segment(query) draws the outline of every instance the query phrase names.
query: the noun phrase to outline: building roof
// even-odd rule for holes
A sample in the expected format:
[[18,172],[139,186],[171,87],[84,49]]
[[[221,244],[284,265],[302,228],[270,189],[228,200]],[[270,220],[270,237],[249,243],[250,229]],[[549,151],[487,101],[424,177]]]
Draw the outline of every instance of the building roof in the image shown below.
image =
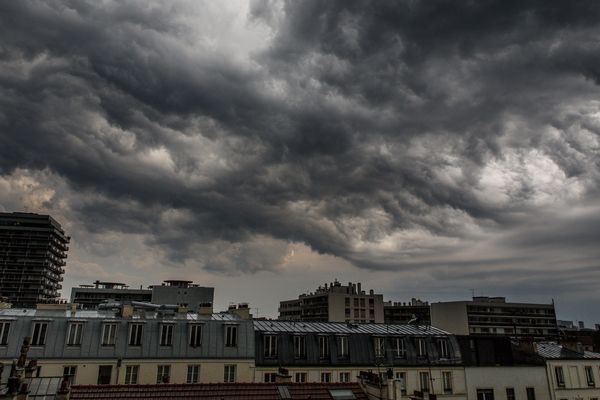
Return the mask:
[[536,352],[541,356],[547,359],[571,359],[569,360],[578,359],[600,359],[600,353],[585,351],[581,352],[569,349],[559,344],[552,342],[545,342],[541,343],[537,343],[536,348]]
[[77,400],[93,399],[97,400],[118,399],[161,399],[165,398],[174,399],[216,399],[231,400],[235,399],[258,400],[302,399],[325,400],[366,400],[367,396],[361,389],[358,383],[265,383],[232,383],[230,384],[168,384],[146,385],[109,385],[75,386],[71,387],[70,400]]
[[[70,318],[93,319],[100,319],[115,318],[115,312],[108,310],[77,310],[73,311],[69,310],[46,310],[15,308],[10,308],[6,309],[0,309],[0,318],[32,317],[47,318]],[[176,314],[161,317],[156,313],[150,312],[146,312],[142,318],[142,314],[134,314],[131,319],[140,319],[144,320],[151,319],[161,319],[180,320],[182,319],[204,321],[208,320],[225,321],[239,321],[240,317],[234,314],[225,312],[219,313],[214,313],[210,315],[204,315],[196,313]]]
[[402,325],[380,324],[371,323],[369,324],[352,324],[333,322],[315,322],[293,321],[261,320],[253,320],[255,331],[278,333],[280,332],[297,333],[317,333],[340,334],[354,334],[358,333],[376,335],[402,335],[425,336],[446,336],[450,333],[429,325]]

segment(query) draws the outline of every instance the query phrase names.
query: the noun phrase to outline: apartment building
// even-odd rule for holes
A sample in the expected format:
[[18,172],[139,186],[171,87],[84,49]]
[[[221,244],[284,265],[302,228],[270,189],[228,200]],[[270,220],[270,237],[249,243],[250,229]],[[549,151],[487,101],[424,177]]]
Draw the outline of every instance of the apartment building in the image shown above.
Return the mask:
[[37,303],[57,301],[66,263],[68,246],[70,239],[65,233],[60,224],[50,216],[28,213],[15,212],[13,213],[0,213],[0,296],[10,303],[17,307],[35,307]]
[[578,348],[575,343],[561,344],[551,342],[549,343],[536,343],[535,346],[536,351],[546,362],[547,381],[550,383],[550,400],[595,400],[600,399],[600,353],[589,352]]
[[25,337],[30,337],[29,358],[37,360],[37,377],[51,377],[70,376],[75,384],[128,384],[250,382],[254,381],[254,334],[252,322],[228,313],[202,315],[167,306],[157,307],[150,305],[135,307],[125,304],[118,307],[94,310],[78,310],[70,305],[57,305],[51,308],[31,309],[0,309],[0,361],[5,365],[9,365],[18,357]]
[[387,324],[399,324],[416,323],[426,325],[430,325],[431,323],[430,306],[428,302],[418,299],[412,298],[410,302],[392,302],[390,301],[384,302],[384,322]]
[[440,302],[431,304],[431,324],[439,328],[458,335],[490,335],[509,336],[515,338],[543,340],[550,340],[558,338],[558,329],[554,304],[508,303],[504,297],[487,297],[479,296],[467,301]]
[[349,282],[347,286],[337,281],[321,286],[313,292],[302,294],[296,299],[281,301],[279,308],[279,320],[286,320],[332,322],[367,323],[384,323],[383,298],[382,294],[375,294],[372,289],[367,293],[361,287],[361,283],[355,283]]

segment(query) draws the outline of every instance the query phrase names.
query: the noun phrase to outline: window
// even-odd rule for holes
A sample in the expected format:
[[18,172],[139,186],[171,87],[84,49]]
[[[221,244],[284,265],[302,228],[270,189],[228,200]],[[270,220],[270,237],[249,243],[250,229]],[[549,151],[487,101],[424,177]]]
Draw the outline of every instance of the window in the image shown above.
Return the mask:
[[7,345],[10,326],[10,322],[0,322],[0,345],[5,346],[3,345]]
[[294,336],[293,341],[294,339],[294,354],[295,358],[305,358],[306,356],[306,337],[304,336]]
[[448,341],[444,339],[442,339],[438,341],[440,354],[440,358],[445,359],[447,359],[449,355],[448,346]]
[[321,375],[321,382],[324,383],[330,383],[331,381],[331,373],[329,372],[322,372]]
[[138,382],[139,370],[139,365],[128,365],[126,366],[125,375],[125,384],[137,384]]
[[348,356],[348,337],[346,336],[339,336],[337,337],[338,351],[338,358],[347,358]]
[[81,344],[82,333],[83,325],[82,323],[70,323],[69,326],[67,337],[67,345],[70,346],[80,346]]
[[277,373],[270,372],[268,373],[264,373],[264,382],[267,383],[275,383],[276,381]]
[[102,338],[101,346],[114,346],[116,341],[116,336],[117,324],[109,323],[103,325]]
[[494,400],[494,393],[493,389],[477,389],[477,400]]
[[350,382],[350,372],[340,372],[339,375],[339,382]]
[[194,324],[190,326],[189,345],[192,347],[200,347],[202,343],[202,325],[198,324]]
[[516,400],[516,397],[514,388],[506,388],[506,396],[507,400]]
[[129,345],[132,346],[141,346],[142,342],[142,337],[143,325],[141,324],[131,324],[130,326],[129,337]]
[[375,337],[374,340],[374,345],[375,357],[380,358],[385,356],[385,342],[383,337]]
[[565,382],[564,377],[563,368],[559,366],[558,366],[556,367],[555,368],[555,374],[556,382],[558,387],[563,387],[565,386]]
[[172,345],[173,333],[173,325],[171,324],[163,324],[161,325],[160,336],[160,346],[170,346]]
[[264,357],[267,358],[276,358],[277,356],[277,336],[273,335],[265,335],[263,340],[264,344]]
[[226,339],[225,346],[228,347],[237,347],[237,326],[227,325],[226,328]]
[[45,343],[46,336],[48,323],[46,322],[35,322],[33,328],[31,343],[32,346],[43,346]]
[[406,358],[406,352],[405,339],[403,338],[395,338],[394,341],[395,346],[394,353],[397,358]]
[[429,373],[427,372],[420,372],[419,374],[420,390],[424,392],[428,392],[429,390]]
[[200,365],[195,364],[197,365],[188,365],[187,368],[187,374],[186,383],[190,384],[193,383],[198,383],[199,379]]
[[298,383],[305,383],[307,380],[307,373],[305,372],[296,372],[295,375],[295,382]]
[[536,390],[532,387],[527,387],[526,390],[527,400],[536,400],[535,391]]
[[63,377],[67,379],[71,385],[75,383],[76,372],[77,370],[77,366],[64,366],[63,369]]
[[320,336],[318,337],[319,351],[319,356],[321,359],[325,359],[329,357],[329,341],[327,336]]
[[417,339],[417,355],[419,358],[423,358],[427,356],[427,351],[426,344],[424,339]]
[[112,369],[112,365],[100,365],[98,371],[98,379],[97,381],[98,385],[109,384],[111,383]]
[[443,373],[442,371],[442,376],[443,390],[445,394],[451,394],[452,392],[452,372],[448,371],[444,371]]
[[224,368],[224,382],[227,383],[234,383],[236,378],[236,365],[225,365]]
[[397,378],[400,382],[401,393],[402,395],[406,395],[407,391],[406,386],[406,373],[404,372],[396,372],[396,380]]
[[157,384],[164,383],[169,383],[170,377],[170,365],[158,365],[157,370],[157,377],[156,382]]
[[594,377],[593,370],[591,366],[586,366],[585,369],[585,373],[588,386],[593,387],[595,386],[595,382]]

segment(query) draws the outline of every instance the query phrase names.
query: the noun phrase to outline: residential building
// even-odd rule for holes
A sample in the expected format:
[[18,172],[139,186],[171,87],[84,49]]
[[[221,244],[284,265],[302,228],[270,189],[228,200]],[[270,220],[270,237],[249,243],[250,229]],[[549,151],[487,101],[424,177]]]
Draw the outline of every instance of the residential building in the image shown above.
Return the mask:
[[9,366],[20,354],[21,346],[25,337],[31,337],[28,357],[37,360],[37,376],[42,377],[71,376],[74,384],[125,384],[188,383],[215,383],[254,382],[254,334],[252,321],[242,320],[234,315],[225,313],[204,315],[186,312],[176,307],[164,306],[156,307],[150,304],[135,306],[124,304],[119,306],[107,305],[95,310],[79,310],[69,305],[59,305],[37,309],[0,309],[0,362]]
[[423,301],[419,299],[412,298],[410,302],[392,302],[390,301],[384,302],[384,322],[387,324],[403,324],[414,323],[426,325],[431,325],[430,306],[427,301]]
[[361,283],[354,284],[350,281],[346,287],[336,280],[328,285],[320,286],[316,291],[300,295],[298,299],[281,301],[279,309],[279,320],[286,320],[332,322],[369,323],[384,323],[383,296],[371,290],[367,293],[361,289]]
[[96,280],[93,285],[82,285],[72,288],[70,301],[77,304],[84,309],[96,309],[99,304],[111,301],[122,302],[129,302],[133,301],[148,302],[152,302],[152,289],[142,289],[144,288],[134,289],[123,283],[113,282],[105,282]]
[[389,372],[394,379],[399,381],[399,387],[403,396],[419,391],[437,395],[441,399],[465,399],[466,388],[459,346],[455,338],[444,331],[429,326],[333,323],[278,321],[254,321],[256,336],[255,374],[257,381],[271,382],[276,378],[280,367],[285,368],[293,382],[356,382],[363,371],[378,374],[384,385]]
[[505,336],[458,336],[457,340],[460,346],[463,364],[465,368],[465,376],[468,394],[467,399],[480,400],[480,399],[509,400],[521,399],[526,400],[543,400],[551,398],[546,377],[546,368],[544,359],[536,354],[532,346],[522,346]]
[[507,336],[515,338],[543,340],[559,338],[554,304],[508,303],[504,297],[473,297],[472,301],[437,302],[431,304],[431,324],[456,335],[492,335]]
[[559,344],[552,342],[546,343],[535,343],[536,352],[546,361],[546,366],[547,380],[550,386],[550,400],[577,400],[581,399],[588,400],[600,399],[600,353],[582,351],[576,347],[576,343],[567,343]]
[[165,280],[162,285],[157,285],[151,286],[152,294],[152,303],[159,304],[173,304],[187,307],[188,309],[196,311],[201,307],[208,305],[212,306],[214,299],[214,287],[205,287],[195,284],[191,281],[183,280]]
[[70,238],[66,235],[60,224],[50,216],[30,213],[13,212],[15,213],[0,213],[0,295],[15,307],[29,307],[33,308],[39,303],[57,301],[65,267]]

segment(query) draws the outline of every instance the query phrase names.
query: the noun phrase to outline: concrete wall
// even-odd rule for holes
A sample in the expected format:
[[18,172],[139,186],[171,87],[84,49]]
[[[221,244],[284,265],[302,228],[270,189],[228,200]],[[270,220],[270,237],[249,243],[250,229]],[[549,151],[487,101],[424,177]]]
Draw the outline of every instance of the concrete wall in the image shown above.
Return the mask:
[[444,330],[450,333],[460,335],[469,335],[469,329],[467,313],[467,302],[448,302],[444,303],[431,303],[431,325]]
[[506,388],[514,388],[516,399],[527,399],[526,394],[526,388],[531,387],[535,389],[536,400],[545,400],[550,398],[548,383],[546,377],[546,368],[543,366],[525,366],[521,367],[517,366],[506,367],[492,366],[486,366],[484,367],[465,367],[465,374],[466,382],[468,389],[468,399],[477,400],[477,389],[494,389],[494,400],[507,400]]

